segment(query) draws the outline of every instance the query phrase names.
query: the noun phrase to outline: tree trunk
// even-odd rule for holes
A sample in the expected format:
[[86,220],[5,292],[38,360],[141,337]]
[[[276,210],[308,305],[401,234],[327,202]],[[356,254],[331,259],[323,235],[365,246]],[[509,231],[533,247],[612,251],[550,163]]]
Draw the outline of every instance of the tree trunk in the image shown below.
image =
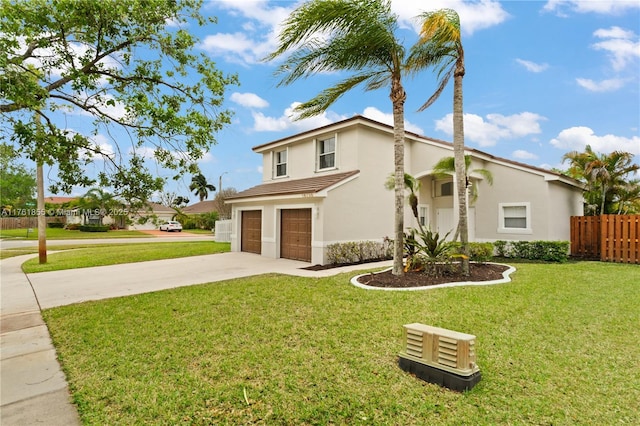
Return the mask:
[[393,105],[394,135],[394,152],[395,182],[394,195],[395,193],[394,248],[393,264],[392,275],[400,276],[404,274],[403,260],[404,238],[404,138],[405,134],[404,125],[404,103],[406,98],[406,94],[398,79],[392,82],[391,97]]
[[463,93],[462,84],[465,71],[464,66],[463,54],[460,52],[454,76],[453,129],[453,140],[455,172],[459,212],[458,232],[459,232],[463,257],[462,262],[462,271],[464,275],[469,275],[469,257],[468,236],[467,203],[466,169],[464,153],[464,132],[463,109]]
[[39,263],[43,264],[47,263],[46,234],[46,226],[47,228],[45,210],[44,191],[43,166],[41,162],[38,162],[36,171],[37,175],[36,177],[37,181],[37,213],[38,245]]
[[[44,193],[43,165],[41,160],[37,160],[36,174],[37,188],[37,205],[36,203],[37,213],[38,245],[39,263],[43,264],[47,263],[46,234],[46,229],[47,225],[46,223]],[[43,134],[40,119],[40,115],[36,112],[35,119],[38,137],[42,137]]]

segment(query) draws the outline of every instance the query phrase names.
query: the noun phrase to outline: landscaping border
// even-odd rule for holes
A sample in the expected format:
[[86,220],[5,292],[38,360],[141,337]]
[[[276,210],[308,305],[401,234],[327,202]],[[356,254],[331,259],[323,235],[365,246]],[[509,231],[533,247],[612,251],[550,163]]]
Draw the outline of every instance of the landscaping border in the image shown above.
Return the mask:
[[[492,264],[506,266],[509,268],[502,273],[503,278],[498,280],[480,281],[455,282],[438,284],[426,286],[414,287],[404,287],[400,288],[392,287],[383,287],[369,286],[358,282],[358,278],[372,274],[368,273],[360,274],[354,277],[350,280],[351,284],[357,287],[367,290],[407,291],[411,291],[426,290],[440,288],[463,286],[468,286],[472,285],[475,286],[499,284],[506,283],[511,281],[510,274],[516,271],[516,268],[510,265],[499,263],[487,262]],[[387,268],[386,269],[373,274],[387,272],[393,268]]]

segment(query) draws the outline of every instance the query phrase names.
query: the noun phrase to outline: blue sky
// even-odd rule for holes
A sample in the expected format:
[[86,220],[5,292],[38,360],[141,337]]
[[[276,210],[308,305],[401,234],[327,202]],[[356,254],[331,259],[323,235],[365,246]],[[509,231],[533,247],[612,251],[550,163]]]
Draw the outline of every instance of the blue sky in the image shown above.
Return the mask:
[[[402,25],[398,35],[409,46],[417,39],[417,23],[412,19],[425,9],[454,8],[461,16],[467,73],[464,82],[465,144],[497,156],[545,168],[562,167],[561,158],[567,151],[582,150],[589,143],[595,151],[606,153],[618,149],[631,152],[640,160],[640,1],[519,1],[393,0],[392,7]],[[278,80],[272,75],[277,64],[261,62],[261,58],[275,49],[279,24],[298,3],[289,1],[225,1],[206,1],[202,12],[218,18],[218,24],[202,27],[190,26],[189,30],[200,38],[199,48],[206,52],[222,70],[239,74],[240,86],[230,86],[225,105],[234,111],[233,124],[217,135],[218,142],[199,164],[208,180],[216,185],[222,175],[223,186],[242,190],[261,182],[261,157],[250,149],[254,146],[359,114],[391,125],[391,105],[386,88],[369,93],[357,88],[343,97],[321,116],[302,121],[292,121],[290,114],[296,103],[308,100],[320,91],[346,77],[338,74],[319,75],[283,88],[276,87]],[[405,108],[406,130],[444,140],[452,141],[452,98],[451,85],[434,105],[424,112],[416,112],[437,86],[433,72],[427,71],[404,82],[408,96]],[[189,175],[180,181],[168,183],[166,190],[188,196]]]

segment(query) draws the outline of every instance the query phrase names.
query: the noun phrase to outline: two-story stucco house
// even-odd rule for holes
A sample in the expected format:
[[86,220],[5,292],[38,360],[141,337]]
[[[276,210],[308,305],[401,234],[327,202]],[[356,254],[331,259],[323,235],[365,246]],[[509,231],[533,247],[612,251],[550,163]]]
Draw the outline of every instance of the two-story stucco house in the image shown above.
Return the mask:
[[[360,116],[254,147],[254,151],[263,156],[263,183],[238,193],[227,201],[232,204],[232,251],[247,251],[274,258],[296,259],[318,264],[326,264],[326,246],[337,242],[377,240],[393,236],[394,212],[393,191],[385,189],[385,181],[394,170],[393,127]],[[472,169],[485,169],[492,173],[494,182],[491,186],[480,176],[471,175],[472,185],[476,185],[478,198],[469,209],[469,241],[522,240],[568,240],[570,236],[570,216],[583,214],[582,188],[578,182],[553,172],[504,159],[473,149],[466,150],[472,157]],[[443,234],[453,229],[457,223],[457,200],[454,178],[435,178],[432,168],[441,158],[453,156],[453,144],[406,132],[405,171],[420,179],[419,206],[420,222]],[[408,207],[405,211],[405,227],[418,226]]]

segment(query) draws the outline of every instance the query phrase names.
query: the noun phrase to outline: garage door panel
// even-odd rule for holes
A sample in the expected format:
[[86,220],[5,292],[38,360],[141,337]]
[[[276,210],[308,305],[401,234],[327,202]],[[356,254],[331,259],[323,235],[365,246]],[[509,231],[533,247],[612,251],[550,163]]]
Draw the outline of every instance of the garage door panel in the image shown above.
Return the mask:
[[261,244],[262,212],[259,210],[254,210],[250,211],[242,211],[241,238],[241,251],[246,252],[261,254]]
[[288,209],[281,211],[281,257],[296,260],[311,262],[311,209]]

